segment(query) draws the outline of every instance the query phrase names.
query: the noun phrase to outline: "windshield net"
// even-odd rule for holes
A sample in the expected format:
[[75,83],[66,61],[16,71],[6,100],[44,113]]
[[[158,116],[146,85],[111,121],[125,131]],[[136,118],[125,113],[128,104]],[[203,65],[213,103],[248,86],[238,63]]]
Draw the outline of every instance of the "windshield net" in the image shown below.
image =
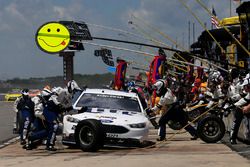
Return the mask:
[[132,111],[141,112],[139,103],[137,99],[135,98],[120,96],[115,95],[97,94],[93,94],[85,93],[78,102],[76,106],[78,107],[82,107],[85,106],[89,108],[99,108],[108,109],[123,110]]

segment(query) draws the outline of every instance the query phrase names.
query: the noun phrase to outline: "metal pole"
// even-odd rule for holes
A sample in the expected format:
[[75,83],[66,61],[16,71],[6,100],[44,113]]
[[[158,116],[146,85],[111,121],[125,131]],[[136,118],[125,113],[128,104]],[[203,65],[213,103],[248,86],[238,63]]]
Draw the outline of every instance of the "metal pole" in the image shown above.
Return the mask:
[[195,41],[195,23],[193,21],[193,44]]
[[190,40],[190,21],[188,21],[188,42],[189,52],[191,50],[191,46],[189,45],[191,45]]
[[63,57],[63,78],[65,85],[68,81],[73,80],[74,71],[73,68],[74,70],[74,65],[73,58],[75,54],[75,52],[60,52],[59,55],[61,57]]
[[229,4],[230,2],[230,18],[232,15],[232,0],[230,0]]

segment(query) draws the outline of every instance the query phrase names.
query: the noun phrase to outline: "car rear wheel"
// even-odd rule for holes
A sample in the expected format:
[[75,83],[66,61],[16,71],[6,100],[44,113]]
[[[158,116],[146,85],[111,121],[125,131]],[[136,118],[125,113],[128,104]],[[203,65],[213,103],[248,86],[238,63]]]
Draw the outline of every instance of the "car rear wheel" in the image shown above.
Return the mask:
[[102,147],[104,143],[105,135],[101,122],[97,120],[84,120],[80,122],[79,122],[76,128],[75,133],[75,138],[77,145],[79,145],[82,150],[84,151],[93,152],[98,150]]
[[202,140],[207,143],[215,143],[221,140],[223,137],[225,133],[225,125],[223,121],[218,117],[214,115],[210,115],[199,121],[197,129],[198,135],[200,138]]

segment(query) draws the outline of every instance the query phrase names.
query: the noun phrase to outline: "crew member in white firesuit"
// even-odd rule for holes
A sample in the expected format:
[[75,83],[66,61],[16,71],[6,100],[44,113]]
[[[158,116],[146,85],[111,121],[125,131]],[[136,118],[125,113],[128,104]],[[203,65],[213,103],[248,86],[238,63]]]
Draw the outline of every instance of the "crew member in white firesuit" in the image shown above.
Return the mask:
[[46,103],[49,99],[51,95],[52,92],[50,88],[46,86],[38,95],[32,98],[32,100],[34,103],[35,104],[34,111],[36,117],[42,119],[40,120],[44,120],[45,119],[43,115],[43,110]]
[[211,99],[206,107],[208,109],[212,107],[217,100],[218,102],[218,107],[222,107],[223,103],[224,103],[224,99],[225,95],[222,90],[224,78],[223,77],[219,71],[212,71],[209,73],[208,80],[208,87],[206,93],[205,91],[205,95],[210,97]]
[[17,99],[14,104],[14,108],[16,108],[17,114],[19,114],[21,118],[21,119],[18,120],[20,124],[20,141],[21,145],[25,145],[27,141],[27,137],[30,130],[30,127],[34,117],[34,104],[30,97],[29,96],[29,90],[27,89],[23,89],[21,92],[22,96]]
[[224,112],[224,116],[228,116],[229,114],[229,110],[233,103],[237,102],[243,95],[243,87],[241,86],[243,82],[242,72],[241,74],[240,74],[238,69],[232,69],[229,71],[231,82],[228,88],[227,93],[227,99],[225,105],[223,107]]
[[57,130],[58,130],[59,122],[59,115],[66,111],[68,111],[72,110],[72,99],[75,92],[77,92],[81,91],[81,90],[77,83],[73,80],[72,80],[67,83],[67,87],[63,89],[63,88],[58,87],[51,91],[53,92],[48,102],[46,107],[44,109],[44,113],[45,119],[47,123],[48,129],[47,148],[47,150],[51,151],[55,151],[56,149],[54,148]]
[[235,117],[232,124],[231,128],[230,137],[230,143],[233,144],[237,144],[236,140],[237,138],[238,133],[240,125],[244,116],[244,114],[242,110],[243,107],[248,105],[249,103],[250,105],[250,78],[246,78],[241,86],[243,87],[245,92],[246,92],[246,96],[245,96],[235,103],[234,104],[235,108],[236,107],[235,113]]
[[[166,125],[169,120],[178,121],[183,127],[187,125],[188,123],[188,118],[186,114],[182,108],[180,106],[178,100],[171,90],[167,88],[167,84],[166,80],[159,79],[153,86],[154,89],[156,89],[156,93],[160,98],[160,99],[157,105],[150,109],[146,109],[146,112],[150,115],[160,110],[164,107],[167,106],[168,108],[166,112],[164,112],[159,120],[159,129],[158,133],[159,137],[158,141],[162,141],[165,140],[166,134]],[[197,133],[195,129],[190,125],[184,128],[194,137],[190,138],[193,140],[197,139]]]

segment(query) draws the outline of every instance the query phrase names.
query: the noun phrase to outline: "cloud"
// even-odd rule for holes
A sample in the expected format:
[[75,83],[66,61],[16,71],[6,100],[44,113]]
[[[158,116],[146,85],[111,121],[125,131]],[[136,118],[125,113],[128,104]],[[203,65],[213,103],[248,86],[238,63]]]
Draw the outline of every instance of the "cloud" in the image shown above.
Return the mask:
[[18,20],[20,20],[20,22],[22,22],[29,26],[31,25],[31,24],[27,19],[17,8],[17,4],[13,3],[11,4],[5,8],[6,12],[6,14],[12,18],[14,18]]

